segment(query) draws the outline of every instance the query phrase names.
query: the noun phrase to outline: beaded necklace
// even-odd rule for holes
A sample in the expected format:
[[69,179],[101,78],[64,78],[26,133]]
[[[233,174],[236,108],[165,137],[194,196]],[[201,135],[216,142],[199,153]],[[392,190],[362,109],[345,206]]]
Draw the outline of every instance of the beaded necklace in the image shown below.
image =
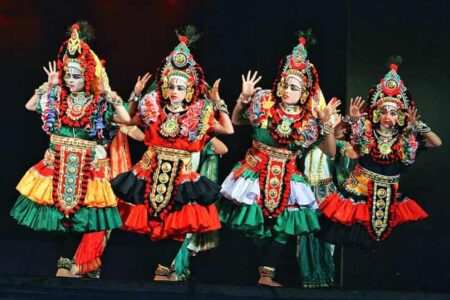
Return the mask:
[[180,119],[184,114],[188,110],[181,105],[182,104],[178,105],[172,106],[168,104],[164,108],[163,110],[167,117],[165,121],[161,125],[159,132],[162,136],[166,137],[173,138],[177,137],[180,132]]

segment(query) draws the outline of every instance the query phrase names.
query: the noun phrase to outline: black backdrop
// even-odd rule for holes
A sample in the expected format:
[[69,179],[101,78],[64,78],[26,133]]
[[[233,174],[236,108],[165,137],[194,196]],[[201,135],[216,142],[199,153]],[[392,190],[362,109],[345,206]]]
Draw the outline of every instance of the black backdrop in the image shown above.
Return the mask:
[[[262,86],[270,89],[280,58],[290,52],[297,40],[293,33],[310,26],[319,42],[310,49],[310,58],[318,68],[321,85],[326,97],[337,96],[344,100],[351,96],[365,95],[369,87],[380,79],[387,70],[383,65],[390,54],[401,54],[405,61],[399,72],[415,97],[423,118],[445,140],[442,148],[425,152],[402,180],[402,189],[422,204],[432,216],[426,221],[401,227],[377,251],[344,250],[344,283],[346,288],[397,289],[436,291],[448,291],[450,262],[447,255],[449,248],[445,188],[448,165],[445,155],[449,133],[444,123],[448,110],[447,98],[449,88],[448,67],[448,22],[445,13],[450,7],[446,1],[425,1],[415,4],[405,0],[391,1],[272,1],[178,0],[156,1],[22,1],[2,0],[0,4],[0,32],[1,90],[3,141],[1,149],[1,187],[0,230],[2,243],[0,273],[6,274],[51,276],[55,269],[60,237],[52,234],[32,232],[15,224],[8,213],[17,196],[14,187],[28,168],[42,158],[49,138],[42,133],[40,118],[22,107],[36,87],[46,79],[42,66],[55,57],[68,25],[79,19],[86,19],[94,26],[97,38],[92,46],[98,55],[106,60],[111,84],[124,98],[128,96],[138,75],[148,71],[153,73],[163,58],[177,43],[174,29],[183,24],[194,24],[205,34],[192,51],[205,70],[208,82],[222,77],[220,92],[231,108],[240,90],[240,74],[249,70],[257,70],[263,75]],[[192,265],[198,282],[254,283],[256,263],[254,244],[236,233],[223,230],[220,247],[196,258]],[[146,237],[115,231],[104,257],[103,277],[149,280],[154,264],[150,254],[158,248],[149,243]],[[223,179],[235,162],[241,158],[250,141],[248,128],[236,128],[235,135],[222,138],[231,150],[221,161],[220,174]],[[291,246],[285,253],[290,258],[281,265],[281,277],[292,285],[299,284]],[[135,162],[144,150],[142,145],[131,142]]]

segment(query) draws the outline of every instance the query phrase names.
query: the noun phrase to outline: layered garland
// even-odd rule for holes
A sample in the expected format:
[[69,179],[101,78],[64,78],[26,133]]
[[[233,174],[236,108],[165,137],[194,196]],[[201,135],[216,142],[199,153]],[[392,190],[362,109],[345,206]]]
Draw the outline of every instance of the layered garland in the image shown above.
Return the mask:
[[71,128],[83,128],[87,131],[91,137],[95,137],[100,140],[104,138],[103,128],[105,128],[104,117],[105,112],[107,109],[107,101],[100,97],[95,105],[93,100],[87,102],[82,109],[83,112],[81,118],[75,118],[71,113],[68,101],[71,101],[71,96],[67,97],[63,102],[60,97],[62,89],[58,86],[52,88],[47,96],[47,101],[41,101],[42,112],[41,117],[43,124],[42,129],[48,134],[54,133],[60,129],[61,125],[70,127]]
[[286,145],[291,143],[295,141],[300,141],[306,137],[301,133],[306,130],[308,117],[310,117],[310,113],[303,110],[298,114],[289,114],[285,112],[279,104],[274,106],[270,110],[270,115],[273,117],[269,125],[269,131],[272,137],[277,143]]
[[[411,164],[414,162],[418,145],[417,139],[412,131],[404,130],[403,133],[399,133],[391,138],[396,140],[390,147],[389,151],[383,151],[379,141],[375,136],[373,123],[366,119],[365,122],[358,122],[352,125],[352,130],[353,134],[352,139],[352,144],[356,144],[360,150],[362,154],[369,154],[375,162],[382,164],[391,164],[400,161],[407,165]],[[363,130],[359,129],[360,125],[364,126]],[[362,135],[358,137],[358,133],[362,133]]]
[[61,119],[61,123],[70,127],[75,127],[77,128],[86,126],[90,120],[92,114],[96,112],[96,108],[90,105],[92,100],[87,100],[86,104],[82,106],[79,110],[79,116],[76,116],[77,112],[78,111],[74,111],[73,106],[74,97],[70,94],[66,99],[66,101],[60,103],[60,109],[61,113],[60,115]]
[[179,113],[166,112],[164,108],[160,108],[161,110],[159,122],[159,128],[158,132],[161,137],[172,143],[176,142],[176,139],[180,137],[184,137],[191,141],[199,140],[202,139],[210,127],[213,119],[213,111],[212,106],[208,102],[203,100],[204,101],[197,101],[194,103],[189,105],[186,111]]

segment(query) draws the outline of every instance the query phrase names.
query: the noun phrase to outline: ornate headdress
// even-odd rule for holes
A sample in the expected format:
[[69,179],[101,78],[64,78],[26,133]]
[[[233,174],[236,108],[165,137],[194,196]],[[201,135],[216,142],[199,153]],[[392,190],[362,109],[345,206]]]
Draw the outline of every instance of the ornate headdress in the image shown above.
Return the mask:
[[63,73],[67,71],[69,67],[78,64],[81,66],[83,74],[85,78],[85,91],[87,95],[89,95],[96,92],[98,81],[102,75],[103,69],[102,64],[97,56],[90,48],[87,42],[94,38],[93,29],[86,21],[79,21],[70,27],[68,32],[70,35],[69,39],[62,44],[58,56],[58,66],[60,81],[60,86],[64,86],[63,81]]
[[376,86],[369,91],[368,100],[370,104],[370,108],[369,111],[371,119],[374,123],[378,123],[381,107],[388,105],[395,106],[398,110],[398,117],[397,122],[399,126],[404,126],[405,122],[405,116],[404,112],[410,107],[416,106],[410,94],[397,72],[401,58],[397,58],[398,63],[391,63],[389,67],[390,71],[384,76]]
[[284,83],[289,76],[295,76],[300,79],[303,84],[304,89],[300,100],[302,104],[310,105],[319,90],[319,84],[318,75],[314,65],[308,59],[306,47],[307,44],[311,45],[315,43],[315,40],[312,35],[311,29],[309,29],[305,32],[299,31],[299,42],[297,46],[295,46],[290,54],[283,58],[280,64],[279,74],[274,83],[274,93],[278,99],[282,96]]
[[188,46],[200,38],[201,35],[197,33],[194,26],[187,26],[182,29],[183,33],[182,35],[178,30],[176,32],[178,37],[179,43],[169,55],[165,59],[162,65],[158,71],[156,80],[157,84],[157,92],[160,99],[168,99],[168,91],[169,81],[171,77],[177,77],[182,78],[187,81],[186,102],[194,102],[200,93],[204,91],[204,75],[201,66],[195,61],[193,56],[190,52]]
[[[101,139],[103,136],[103,130],[104,126],[101,115],[106,108],[106,104],[99,107],[100,96],[98,86],[99,81],[102,79],[105,85],[109,85],[107,75],[102,63],[94,52],[90,48],[86,41],[94,38],[92,27],[85,21],[79,21],[70,27],[68,32],[70,36],[61,46],[57,57],[57,65],[58,71],[60,92],[59,96],[55,102],[55,108],[50,109],[43,115],[44,123],[44,130],[51,132],[57,128],[63,123],[72,127],[82,127],[89,131],[92,136],[96,135]],[[84,90],[85,96],[91,99],[90,104],[83,109],[83,117],[78,117],[68,116],[66,111],[68,104],[66,100],[71,91],[64,85],[64,75],[70,67],[74,67],[79,64],[84,77],[85,85]],[[58,113],[59,119],[54,115]]]

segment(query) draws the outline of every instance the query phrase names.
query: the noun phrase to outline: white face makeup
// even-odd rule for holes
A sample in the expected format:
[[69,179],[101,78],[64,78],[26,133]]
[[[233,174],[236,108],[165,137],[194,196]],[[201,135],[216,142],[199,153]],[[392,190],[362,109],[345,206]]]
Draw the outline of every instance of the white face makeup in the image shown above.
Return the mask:
[[67,69],[64,76],[64,80],[66,85],[70,90],[73,94],[74,93],[80,92],[84,90],[85,83],[85,79],[79,63],[72,63],[72,62],[68,64]]
[[397,121],[398,117],[398,110],[397,106],[389,104],[386,104],[382,106],[381,105],[379,119],[380,117],[380,125],[382,129],[390,129],[394,127]]
[[297,104],[300,99],[302,92],[302,82],[300,78],[292,75],[287,77],[285,82],[283,85],[283,90],[282,99],[283,103],[289,105],[293,105]]
[[172,104],[175,103],[179,103],[183,101],[185,99],[187,90],[187,81],[185,78],[178,76],[173,76],[169,78],[168,92],[168,96]]

